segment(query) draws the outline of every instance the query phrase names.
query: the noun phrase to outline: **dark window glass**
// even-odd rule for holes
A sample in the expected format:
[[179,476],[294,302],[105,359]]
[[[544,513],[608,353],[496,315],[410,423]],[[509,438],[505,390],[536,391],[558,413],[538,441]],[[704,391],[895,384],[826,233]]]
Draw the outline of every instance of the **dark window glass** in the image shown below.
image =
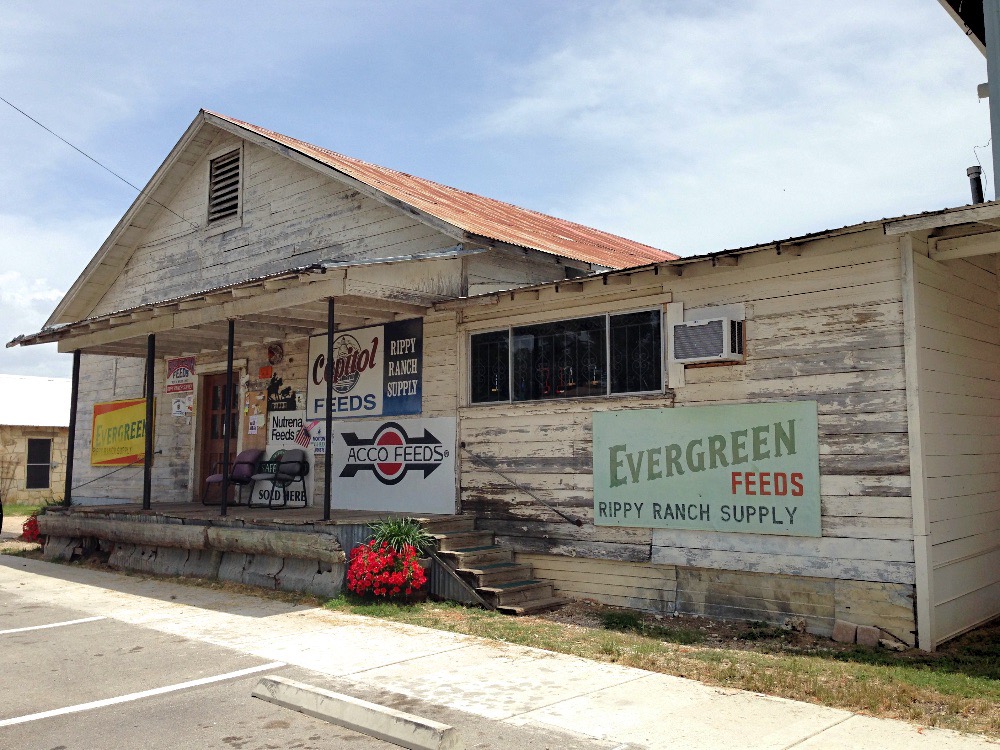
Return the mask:
[[50,485],[51,450],[51,439],[28,439],[27,444],[26,489],[47,489]]
[[661,390],[662,384],[660,311],[650,311],[610,316],[611,393],[631,393]]
[[471,335],[471,403],[483,403],[509,400],[509,335],[507,330]]
[[513,400],[517,401],[601,395],[607,395],[606,318],[601,316],[514,328],[512,338]]

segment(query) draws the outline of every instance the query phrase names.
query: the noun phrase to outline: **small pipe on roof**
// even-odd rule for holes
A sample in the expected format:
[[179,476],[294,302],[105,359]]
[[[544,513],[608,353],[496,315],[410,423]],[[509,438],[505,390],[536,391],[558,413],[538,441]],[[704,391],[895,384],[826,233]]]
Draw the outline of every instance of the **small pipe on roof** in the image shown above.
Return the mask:
[[977,204],[985,202],[984,194],[981,176],[982,174],[982,167],[977,165],[967,168],[967,175],[969,178],[973,204]]

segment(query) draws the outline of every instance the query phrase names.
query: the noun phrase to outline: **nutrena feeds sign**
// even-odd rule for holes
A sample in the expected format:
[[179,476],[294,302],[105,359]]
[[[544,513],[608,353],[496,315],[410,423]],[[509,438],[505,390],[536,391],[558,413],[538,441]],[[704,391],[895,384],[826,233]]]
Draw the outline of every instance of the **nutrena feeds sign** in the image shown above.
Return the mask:
[[595,525],[727,531],[802,536],[821,536],[817,411],[815,401],[764,404],[647,409],[594,413],[594,443]]

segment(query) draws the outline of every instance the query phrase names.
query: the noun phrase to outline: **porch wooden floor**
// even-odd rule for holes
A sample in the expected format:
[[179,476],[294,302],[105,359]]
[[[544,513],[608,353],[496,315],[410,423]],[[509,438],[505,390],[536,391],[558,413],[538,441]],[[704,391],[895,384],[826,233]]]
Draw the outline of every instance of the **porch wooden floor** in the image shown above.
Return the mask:
[[332,509],[330,521],[323,521],[323,508],[317,506],[284,509],[250,508],[244,505],[228,505],[225,520],[220,514],[220,505],[204,505],[198,502],[154,503],[149,510],[143,510],[141,503],[127,504],[74,506],[58,510],[65,513],[117,518],[124,521],[123,516],[129,516],[128,520],[156,522],[160,518],[187,521],[199,521],[212,525],[220,521],[231,523],[236,520],[249,524],[266,526],[281,525],[349,525],[364,524],[391,517],[411,517],[425,522],[431,526],[452,519],[454,515],[432,514],[417,514],[394,511],[383,511]]

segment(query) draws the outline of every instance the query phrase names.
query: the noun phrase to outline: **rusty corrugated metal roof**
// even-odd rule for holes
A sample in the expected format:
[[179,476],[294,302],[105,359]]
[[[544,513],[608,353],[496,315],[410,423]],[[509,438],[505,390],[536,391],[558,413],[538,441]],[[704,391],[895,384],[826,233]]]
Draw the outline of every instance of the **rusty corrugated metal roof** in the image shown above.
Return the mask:
[[679,256],[610,233],[478,195],[346,156],[234,118],[205,110],[206,114],[213,116],[295,150],[418,210],[473,235],[609,268],[623,268],[674,259]]

